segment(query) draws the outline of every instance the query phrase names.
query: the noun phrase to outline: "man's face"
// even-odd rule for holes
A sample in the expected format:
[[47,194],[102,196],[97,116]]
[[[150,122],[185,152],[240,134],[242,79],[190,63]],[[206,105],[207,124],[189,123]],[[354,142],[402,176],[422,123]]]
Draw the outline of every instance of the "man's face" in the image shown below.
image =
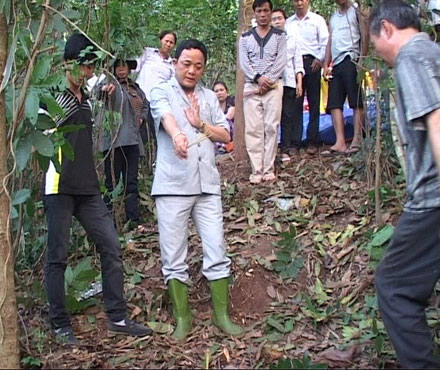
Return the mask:
[[309,0],[293,0],[293,5],[296,12],[307,12],[309,8]]
[[184,90],[193,90],[195,86],[201,79],[204,71],[205,63],[205,59],[203,54],[200,50],[196,49],[184,49],[175,64],[176,78]]
[[270,6],[268,2],[266,2],[256,8],[254,12],[255,18],[258,26],[267,26],[270,24],[271,20],[272,10],[271,12]]
[[271,22],[272,26],[280,29],[284,29],[286,21],[286,20],[284,17],[282,12],[276,11],[272,13]]
[[395,57],[392,52],[392,44],[387,36],[382,27],[379,35],[375,35],[372,33],[370,33],[370,38],[373,44],[377,54],[380,57],[390,66],[394,66],[395,62]]
[[95,68],[93,64],[86,64],[88,65],[83,64],[79,65],[74,62],[65,62],[66,77],[69,84],[74,88],[79,88],[84,85],[85,81],[93,75]]

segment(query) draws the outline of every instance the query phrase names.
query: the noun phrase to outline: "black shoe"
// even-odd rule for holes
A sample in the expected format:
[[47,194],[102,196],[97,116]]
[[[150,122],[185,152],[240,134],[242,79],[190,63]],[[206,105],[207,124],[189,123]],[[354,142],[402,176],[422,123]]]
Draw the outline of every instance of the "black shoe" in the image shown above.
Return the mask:
[[75,336],[71,327],[61,327],[63,328],[54,329],[53,331],[55,338],[56,342],[63,345],[79,345],[79,342]]
[[125,325],[119,325],[114,322],[109,321],[108,330],[114,333],[130,335],[131,336],[147,336],[152,334],[152,330],[144,325],[136,323],[132,320],[125,318]]

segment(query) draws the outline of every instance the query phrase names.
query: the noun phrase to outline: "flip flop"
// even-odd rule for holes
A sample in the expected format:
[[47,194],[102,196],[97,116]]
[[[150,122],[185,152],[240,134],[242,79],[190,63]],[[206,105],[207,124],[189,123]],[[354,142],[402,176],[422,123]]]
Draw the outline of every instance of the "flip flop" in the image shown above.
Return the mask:
[[321,156],[325,157],[342,156],[347,155],[347,152],[345,151],[338,151],[330,148],[326,150],[322,152],[321,151]]
[[348,148],[345,153],[348,154],[355,154],[359,152],[360,151],[360,147],[358,146],[353,146],[349,148]]

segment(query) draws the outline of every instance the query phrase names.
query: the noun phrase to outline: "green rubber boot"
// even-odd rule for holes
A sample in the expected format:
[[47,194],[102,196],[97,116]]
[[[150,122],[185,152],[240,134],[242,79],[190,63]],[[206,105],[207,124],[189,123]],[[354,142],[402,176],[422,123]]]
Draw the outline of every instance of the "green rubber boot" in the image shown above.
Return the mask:
[[187,285],[183,283],[176,279],[171,279],[168,283],[168,288],[169,292],[173,305],[173,315],[176,322],[176,327],[172,335],[172,338],[178,341],[184,340],[192,329],[192,322],[191,313],[189,308],[188,297],[188,290]]
[[225,278],[209,282],[211,292],[211,296],[213,308],[212,321],[215,326],[216,326],[228,335],[237,336],[241,335],[244,332],[242,328],[232,322],[229,316],[228,311],[228,279],[226,278]]

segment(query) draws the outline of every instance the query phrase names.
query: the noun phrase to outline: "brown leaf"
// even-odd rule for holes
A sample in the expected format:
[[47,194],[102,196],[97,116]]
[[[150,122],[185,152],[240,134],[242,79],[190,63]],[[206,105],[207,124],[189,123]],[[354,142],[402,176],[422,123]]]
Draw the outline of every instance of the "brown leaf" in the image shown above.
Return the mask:
[[263,349],[264,354],[273,360],[277,360],[281,358],[283,356],[283,352],[272,347],[266,346]]
[[230,357],[229,351],[227,347],[223,347],[223,353],[226,359],[226,362],[229,363],[230,363],[231,358]]
[[343,363],[349,363],[353,362],[354,358],[360,354],[360,348],[357,346],[354,346],[342,351],[335,348],[330,348],[319,354],[319,357],[324,360],[330,361],[336,365]]
[[[337,259],[339,260],[346,256],[346,255],[350,253],[355,249],[356,245],[353,245],[348,248],[345,248],[336,255]],[[346,240],[348,240],[347,238]]]
[[271,285],[269,285],[266,290],[267,295],[271,298],[274,299],[278,296],[277,295],[275,288]]

